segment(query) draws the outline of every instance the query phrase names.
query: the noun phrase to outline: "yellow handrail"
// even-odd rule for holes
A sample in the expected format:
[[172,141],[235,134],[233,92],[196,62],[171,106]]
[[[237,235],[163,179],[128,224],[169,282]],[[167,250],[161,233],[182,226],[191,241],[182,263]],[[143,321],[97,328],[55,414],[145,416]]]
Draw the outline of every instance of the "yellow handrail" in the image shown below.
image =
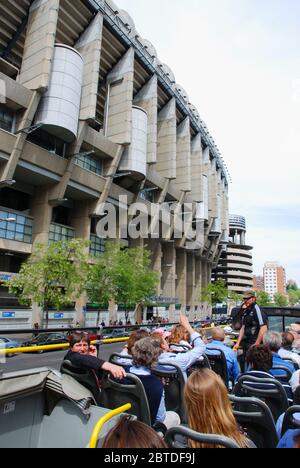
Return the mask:
[[[68,343],[62,344],[43,346],[39,346],[25,347],[10,349],[0,349],[0,357],[7,354],[11,354],[28,353],[42,351],[61,350],[69,348],[69,344]],[[106,340],[93,341],[92,344],[96,344],[100,341],[103,344],[107,344],[120,343],[128,341],[128,336],[123,338],[107,339]],[[207,328],[199,329],[204,332],[212,329],[217,327],[211,327]],[[221,326],[220,328],[224,328],[227,326]]]
[[127,404],[110,412],[103,416],[96,425],[94,429],[90,440],[89,447],[92,449],[96,449],[99,436],[100,432],[102,429],[105,423],[112,419],[112,418],[121,414],[131,409],[131,404]]
[[[40,346],[24,347],[18,348],[4,349],[0,349],[0,356],[8,354],[28,353],[42,351],[61,350],[69,348],[71,346],[67,343],[65,344],[50,345],[44,346]],[[120,339],[116,339],[104,340],[103,339],[102,344],[109,344],[121,342],[128,341],[129,338],[118,338]],[[91,344],[97,344],[97,343],[102,340],[96,341],[91,342]]]

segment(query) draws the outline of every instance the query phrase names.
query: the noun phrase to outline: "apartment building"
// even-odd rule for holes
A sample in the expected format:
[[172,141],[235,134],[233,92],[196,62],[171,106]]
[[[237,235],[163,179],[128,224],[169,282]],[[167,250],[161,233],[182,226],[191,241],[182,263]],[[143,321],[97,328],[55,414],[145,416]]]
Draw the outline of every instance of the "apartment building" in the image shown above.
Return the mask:
[[253,289],[256,291],[264,291],[265,287],[264,286],[264,277],[262,276],[257,276],[255,275],[253,279]]
[[[119,213],[121,207],[126,210],[138,201],[150,210],[151,202],[163,206],[177,204],[171,215],[172,223],[168,235],[163,237],[130,239],[122,234],[122,226],[118,224],[118,235],[125,246],[147,246],[152,254],[152,267],[161,274],[155,302],[165,309],[170,319],[175,320],[180,310],[189,310],[192,318],[203,313],[198,291],[210,281],[212,268],[217,262],[228,239],[228,174],[217,146],[184,88],[177,83],[171,69],[159,60],[155,47],[138,33],[132,18],[111,1],[79,0],[7,0],[0,4],[0,158],[0,280],[5,280],[17,273],[37,242],[47,243],[78,237],[91,241],[91,259],[104,251],[104,240],[97,235],[97,224],[103,217],[103,204],[111,203]],[[16,300],[2,287],[0,291],[0,328],[19,327],[25,328],[42,321],[40,308],[35,305],[30,309],[18,309]],[[86,298],[81,298],[71,311],[54,311],[50,315],[50,325],[55,326],[73,321],[94,325],[99,313],[89,311]],[[187,247],[188,235],[177,238],[174,234],[174,219],[185,215],[184,204],[189,204],[189,228],[202,228],[194,246]],[[118,308],[113,303],[106,312],[105,320],[118,318]],[[160,217],[154,221],[161,226],[162,221]]]
[[284,268],[277,262],[266,262],[264,266],[264,276],[265,292],[267,292],[271,300],[274,301],[274,295],[279,294],[286,295],[287,293],[286,284],[287,286],[286,277],[286,273]]

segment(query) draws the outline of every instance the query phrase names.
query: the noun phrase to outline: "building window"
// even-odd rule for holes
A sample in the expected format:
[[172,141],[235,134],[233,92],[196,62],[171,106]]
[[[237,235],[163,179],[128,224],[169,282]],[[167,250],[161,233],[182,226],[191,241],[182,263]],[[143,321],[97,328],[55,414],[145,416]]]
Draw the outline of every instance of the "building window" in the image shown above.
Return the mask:
[[82,168],[83,169],[90,171],[98,175],[103,175],[103,164],[102,160],[98,159],[98,158],[91,155],[84,155],[84,154],[76,157],[75,162],[75,164]]
[[61,157],[65,157],[66,145],[64,141],[59,138],[55,136],[50,134],[42,129],[38,129],[28,135],[27,140],[32,143],[37,145],[47,150],[51,153],[57,155]]
[[100,238],[96,235],[95,234],[91,234],[90,241],[91,239],[90,254],[91,255],[97,257],[101,256],[104,252],[105,251],[104,240]]
[[8,132],[12,132],[13,128],[13,124],[14,118],[13,112],[12,112],[3,105],[0,105],[0,128]]
[[7,212],[0,210],[0,238],[20,242],[31,244],[32,242],[32,230],[33,220],[25,216],[17,214],[13,212]]
[[147,190],[144,190],[140,191],[139,196],[142,199],[149,202],[154,203],[155,201],[155,196],[154,191],[150,191],[146,189]]
[[54,223],[53,222],[50,226],[49,235],[49,241],[50,243],[62,241],[67,241],[72,240],[75,236],[75,230],[66,226]]

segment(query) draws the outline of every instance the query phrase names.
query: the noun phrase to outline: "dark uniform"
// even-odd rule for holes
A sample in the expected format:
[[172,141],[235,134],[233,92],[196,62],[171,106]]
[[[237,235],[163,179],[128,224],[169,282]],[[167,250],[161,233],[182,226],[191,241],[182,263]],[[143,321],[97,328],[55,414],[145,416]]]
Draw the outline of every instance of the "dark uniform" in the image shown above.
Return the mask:
[[242,323],[245,328],[243,343],[242,342],[244,359],[246,359],[246,356],[249,349],[252,346],[256,343],[260,330],[262,326],[268,326],[268,318],[266,314],[262,312],[260,308],[257,304],[253,304],[253,305],[247,308],[244,312],[242,319]]

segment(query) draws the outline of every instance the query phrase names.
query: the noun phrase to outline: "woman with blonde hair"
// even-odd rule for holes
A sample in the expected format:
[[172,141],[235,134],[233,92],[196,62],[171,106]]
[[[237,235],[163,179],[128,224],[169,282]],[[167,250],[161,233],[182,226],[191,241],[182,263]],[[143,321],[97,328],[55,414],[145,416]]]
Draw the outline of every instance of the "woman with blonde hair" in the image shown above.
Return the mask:
[[[212,371],[208,369],[195,372],[188,379],[185,390],[185,400],[188,416],[189,428],[197,432],[205,434],[213,434],[227,437],[233,440],[242,448],[247,448],[251,446],[251,443],[240,431],[234,416],[226,387],[220,377]],[[192,448],[218,448],[208,444],[204,444],[194,441],[190,441],[188,445]]]
[[[182,345],[182,350],[192,349],[191,345],[189,344],[190,336],[188,332],[186,330],[182,325],[176,325],[173,329],[169,338],[170,348],[172,350],[176,351],[180,350],[180,346],[178,345]],[[174,347],[171,345],[175,344],[179,346]]]

